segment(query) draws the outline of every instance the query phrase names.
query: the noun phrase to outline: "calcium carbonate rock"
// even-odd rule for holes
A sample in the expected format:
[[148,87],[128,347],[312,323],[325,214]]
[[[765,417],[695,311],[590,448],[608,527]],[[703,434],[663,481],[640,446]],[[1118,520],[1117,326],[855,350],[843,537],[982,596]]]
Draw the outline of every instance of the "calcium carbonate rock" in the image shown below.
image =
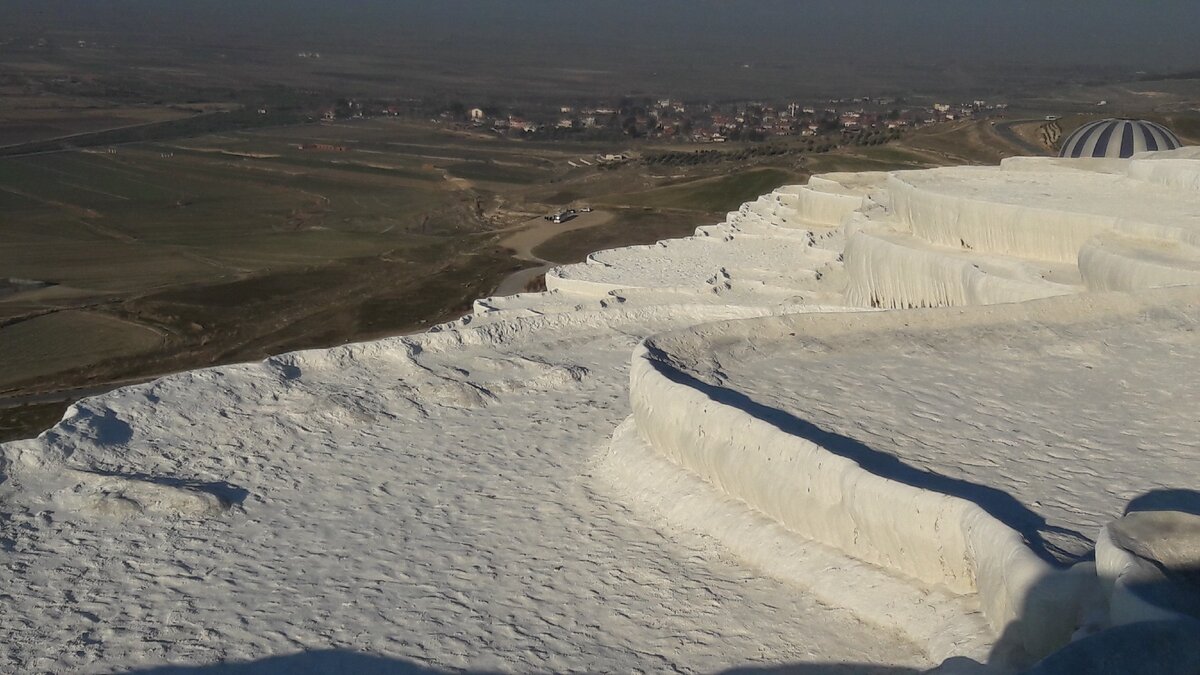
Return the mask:
[[1026,673],[1033,675],[1194,675],[1200,672],[1200,622],[1193,620],[1143,622],[1112,628],[1071,644],[1047,658]]
[[1107,542],[1126,554],[1126,564],[1118,575],[1112,606],[1114,623],[1127,623],[1131,618],[1128,606],[1140,601],[1158,610],[1200,619],[1200,516],[1178,511],[1146,511],[1130,513],[1107,526]]

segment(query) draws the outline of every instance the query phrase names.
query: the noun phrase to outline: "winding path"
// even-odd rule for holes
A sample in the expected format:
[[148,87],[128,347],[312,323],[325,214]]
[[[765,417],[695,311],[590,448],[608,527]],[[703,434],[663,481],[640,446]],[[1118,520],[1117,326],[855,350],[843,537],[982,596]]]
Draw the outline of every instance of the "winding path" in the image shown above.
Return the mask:
[[530,220],[513,233],[500,241],[499,245],[513,250],[513,258],[520,261],[538,263],[536,267],[523,269],[513,273],[503,279],[494,290],[493,295],[500,296],[511,295],[522,292],[531,281],[546,272],[558,263],[538,257],[533,250],[558,234],[605,225],[613,219],[613,213],[606,211],[595,211],[581,214],[567,223],[554,223],[539,217]]

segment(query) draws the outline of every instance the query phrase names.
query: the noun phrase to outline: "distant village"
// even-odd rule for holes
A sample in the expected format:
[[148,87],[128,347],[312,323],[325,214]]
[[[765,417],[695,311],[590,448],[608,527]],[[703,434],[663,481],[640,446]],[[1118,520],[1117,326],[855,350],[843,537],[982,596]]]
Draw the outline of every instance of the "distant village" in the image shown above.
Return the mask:
[[743,141],[760,142],[782,137],[811,137],[837,134],[889,136],[906,129],[986,115],[1001,115],[1008,105],[981,100],[914,106],[888,96],[828,100],[818,104],[754,102],[716,103],[693,103],[672,99],[624,98],[609,104],[530,105],[521,110],[491,105],[472,106],[457,101],[434,107],[411,102],[407,105],[358,103],[344,100],[320,113],[324,120],[372,116],[420,116],[442,125],[528,139],[582,139],[641,138],[672,142],[703,144]]

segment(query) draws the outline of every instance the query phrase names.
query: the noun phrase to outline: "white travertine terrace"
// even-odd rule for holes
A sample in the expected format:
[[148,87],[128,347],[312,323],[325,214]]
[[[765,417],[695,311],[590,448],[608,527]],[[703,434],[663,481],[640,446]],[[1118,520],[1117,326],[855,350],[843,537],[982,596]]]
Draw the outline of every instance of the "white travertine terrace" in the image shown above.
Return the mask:
[[[1199,431],[1193,412],[1200,394],[1189,380],[1162,391],[1154,389],[1177,368],[1189,373],[1200,350],[1200,341],[1187,329],[1200,321],[1200,289],[1187,287],[1142,293],[1053,298],[1035,302],[917,313],[796,314],[687,328],[651,337],[633,358],[631,400],[638,429],[651,447],[797,532],[882,567],[963,593],[975,593],[997,632],[1019,621],[1018,641],[1033,655],[1044,654],[1075,632],[1092,599],[1087,562],[1065,571],[1044,560],[1057,552],[1076,560],[1084,557],[1099,523],[1117,516],[1130,496],[1179,486],[1200,467],[1189,446]],[[1166,436],[1132,442],[1132,428],[1144,421]],[[1005,360],[988,361],[989,352],[1003,351]],[[1116,385],[1123,395],[1104,394]]]
[[[1137,595],[1138,561],[1113,542],[1111,522],[1147,493],[1186,491],[1195,474],[1196,387],[1171,373],[1194,372],[1200,337],[1200,151],[1186,148],[1120,160],[1009,159],[1000,166],[827,175],[765,195],[687,238],[601,252],[547,274],[547,292],[480,299],[469,316],[422,334],[177,375],[82,401],[41,438],[0,446],[2,533],[11,562],[0,636],[9,646],[3,670],[108,670],[170,662],[206,663],[321,648],[356,649],[437,667],[533,670],[690,669],[815,660],[924,667],[959,655],[1003,669],[1020,667],[1089,632],[1130,621],[1178,616]],[[728,563],[709,541],[749,564],[750,570]]]

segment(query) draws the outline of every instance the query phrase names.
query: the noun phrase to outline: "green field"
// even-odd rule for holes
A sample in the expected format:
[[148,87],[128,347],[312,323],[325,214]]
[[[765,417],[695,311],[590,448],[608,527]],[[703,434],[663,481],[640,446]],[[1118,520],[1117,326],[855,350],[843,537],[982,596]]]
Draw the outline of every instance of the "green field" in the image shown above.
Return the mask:
[[702,216],[693,213],[663,212],[630,208],[617,210],[614,218],[603,225],[562,233],[550,239],[533,250],[534,254],[543,259],[559,263],[581,262],[592,252],[615,247],[654,243],[661,240],[692,235],[698,225],[712,224]]
[[470,180],[523,185],[527,185],[549,178],[551,174],[548,170],[527,166],[489,162],[460,162],[450,164],[445,167],[450,174],[456,177]]
[[625,195],[611,195],[601,198],[601,202],[606,204],[664,209],[677,209],[707,213],[726,212],[737,208],[740,204],[791,182],[801,182],[803,178],[785,169],[765,168],[738,172],[723,176],[693,181],[680,185],[673,185]]
[[50,403],[27,405],[0,410],[0,443],[27,438],[43,430],[51,427],[62,418],[68,404],[56,402]]
[[[0,362],[0,387],[31,378],[87,366],[97,360],[132,356],[149,352],[161,346],[164,340],[157,331],[144,326],[123,321],[107,315],[81,311],[62,311],[41,316],[0,328],[0,352],[5,356]],[[45,339],[53,335],[56,339]]]
[[[368,332],[398,331],[464,306],[463,293],[486,294],[457,262],[473,259],[494,277],[510,264],[501,253],[489,252],[488,225],[480,216],[480,193],[448,179],[444,169],[422,157],[396,152],[354,150],[358,131],[372,144],[400,128],[364,124],[360,129],[337,129],[336,149],[312,147],[331,130],[314,125],[269,130],[217,134],[168,143],[146,143],[0,159],[0,204],[5,235],[0,251],[0,278],[34,279],[49,285],[0,295],[0,392],[48,391],[229,359],[253,358],[285,349],[341,342]],[[386,316],[371,308],[405,294],[420,295],[423,283],[441,289],[435,299]],[[442,274],[454,276],[456,292],[447,292]]]
[[272,165],[273,161],[190,155],[153,148],[122,148],[118,154],[63,153],[0,161],[0,204],[6,215],[7,245],[0,250],[0,263],[10,276],[36,278],[101,291],[127,291],[164,285],[224,279],[282,267],[311,264],[422,244],[439,210],[453,211],[457,197],[441,184],[384,175],[365,175],[336,166],[286,171]]

